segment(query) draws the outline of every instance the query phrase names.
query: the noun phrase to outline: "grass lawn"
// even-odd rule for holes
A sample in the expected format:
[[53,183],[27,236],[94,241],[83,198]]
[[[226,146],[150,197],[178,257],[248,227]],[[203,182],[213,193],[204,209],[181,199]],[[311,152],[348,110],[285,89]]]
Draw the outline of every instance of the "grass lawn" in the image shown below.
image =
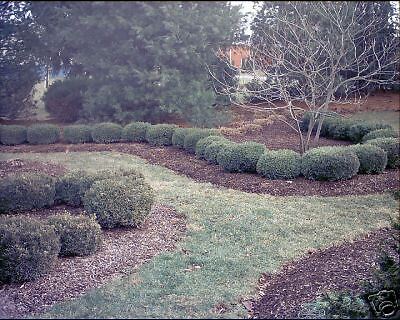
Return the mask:
[[[198,183],[161,166],[151,165],[140,158],[125,154],[105,152],[89,153],[72,153],[33,154],[0,154],[0,160],[18,158],[61,163],[70,168],[80,168],[91,170],[110,168],[137,168],[142,172],[155,190],[157,202],[173,206],[187,217],[188,233],[175,252],[162,254],[154,258],[135,273],[121,278],[71,301],[56,305],[40,317],[55,318],[226,318],[246,317],[246,311],[238,301],[255,295],[259,273],[276,271],[286,262],[302,255],[310,248],[323,248],[377,228],[389,225],[389,215],[394,216],[398,213],[398,204],[389,194],[339,197],[275,197],[267,195],[252,194],[230,189],[218,188],[208,183]],[[223,302],[229,311],[221,315],[213,312],[213,306]]]
[[387,123],[392,126],[395,130],[400,131],[400,112],[396,111],[368,111],[364,112],[358,112],[353,115],[352,118],[357,119],[374,122],[377,121],[381,121]]

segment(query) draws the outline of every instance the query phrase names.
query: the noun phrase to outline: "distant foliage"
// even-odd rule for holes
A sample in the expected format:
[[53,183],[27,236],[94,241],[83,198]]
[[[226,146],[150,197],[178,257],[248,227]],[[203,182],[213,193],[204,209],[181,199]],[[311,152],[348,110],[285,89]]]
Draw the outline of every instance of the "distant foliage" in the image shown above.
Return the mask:
[[92,129],[92,137],[94,142],[99,143],[112,143],[119,142],[121,139],[122,131],[122,127],[119,125],[114,123],[108,122],[104,123],[101,123],[93,126]]
[[61,136],[61,129],[57,125],[49,124],[35,124],[27,127],[27,139],[28,143],[36,145],[41,144],[51,144],[55,143],[59,141]]
[[348,149],[339,147],[322,147],[318,148],[314,148],[303,154],[301,172],[306,178],[312,180],[323,180],[334,181],[338,180],[349,179],[357,174],[360,164],[360,163],[355,153]]
[[132,122],[124,127],[122,131],[122,140],[130,142],[145,142],[146,140],[146,134],[147,130],[151,125],[150,123],[146,122]]
[[38,220],[24,216],[25,217],[13,216],[0,216],[0,283],[18,283],[35,280],[49,271],[54,264],[60,249],[59,239],[53,228]]
[[274,150],[268,150],[263,154],[261,156],[257,163],[256,169],[258,173],[265,177],[269,179],[293,179],[299,176],[301,169],[301,155],[294,151],[285,149],[273,151]]
[[17,125],[4,125],[6,126],[1,126],[0,131],[0,140],[2,144],[7,145],[17,145],[26,142],[27,138],[27,130],[25,126]]
[[153,125],[148,128],[146,132],[146,140],[150,145],[157,146],[167,146],[172,145],[172,138],[173,134],[177,127],[176,125],[164,124],[156,124],[158,125]]
[[70,126],[65,126],[63,129],[63,138],[65,142],[75,144],[81,143],[92,142],[92,138],[91,133],[92,129],[90,126],[86,125],[72,125]]
[[55,184],[54,180],[51,176],[41,173],[12,173],[0,179],[0,208],[2,212],[12,211],[27,210],[52,206],[54,204],[55,194]]
[[387,168],[396,168],[400,167],[400,156],[399,139],[393,138],[378,138],[366,141],[366,144],[371,144],[379,147],[386,151],[388,160],[387,164]]
[[61,256],[86,256],[94,253],[99,249],[101,242],[101,228],[94,217],[82,216],[72,216],[68,212],[50,217],[47,221],[48,224],[54,227],[55,231],[59,238],[61,246],[59,254]]
[[360,162],[360,166],[358,172],[358,173],[371,174],[375,174],[382,173],[386,167],[387,163],[387,153],[382,149],[376,146],[367,144],[358,144],[347,147],[356,154]]

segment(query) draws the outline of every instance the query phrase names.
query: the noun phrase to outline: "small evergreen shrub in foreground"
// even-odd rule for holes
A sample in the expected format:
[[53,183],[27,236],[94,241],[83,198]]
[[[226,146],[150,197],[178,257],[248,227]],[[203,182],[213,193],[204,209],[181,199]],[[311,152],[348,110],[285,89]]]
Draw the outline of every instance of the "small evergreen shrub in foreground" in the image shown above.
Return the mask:
[[61,246],[59,254],[61,256],[86,256],[96,252],[101,243],[101,229],[94,217],[82,216],[72,216],[67,212],[64,214],[58,214],[60,215],[50,217],[47,222],[50,225],[54,227],[56,233],[59,237]]
[[12,173],[0,179],[0,207],[2,212],[23,210],[27,210],[52,206],[54,204],[55,194],[55,181],[51,176],[40,173]]
[[302,174],[308,179],[313,180],[325,180],[332,181],[348,179],[357,174],[360,164],[360,163],[355,153],[349,149],[340,147],[321,147],[312,149],[303,154],[301,169]]
[[27,138],[27,130],[25,126],[17,125],[4,125],[6,126],[1,126],[0,136],[0,140],[2,144],[7,145],[17,145],[26,142]]
[[92,129],[90,126],[86,125],[72,125],[64,127],[63,132],[63,138],[65,142],[75,144],[84,143],[93,141],[92,138],[91,133]]
[[192,153],[194,154],[196,150],[196,145],[199,140],[205,138],[205,137],[215,135],[213,136],[220,135],[220,134],[217,130],[213,129],[208,129],[194,128],[187,134],[186,135],[184,141],[184,148],[187,152]]
[[54,263],[60,250],[60,246],[59,239],[54,230],[54,228],[33,218],[14,216],[0,216],[0,282],[9,283],[29,281],[36,279],[50,270]]
[[382,173],[386,167],[387,163],[387,153],[382,149],[376,146],[367,144],[358,144],[347,147],[356,154],[360,162],[360,166],[358,172],[358,173],[371,174],[375,174]]
[[112,143],[119,142],[121,139],[122,130],[122,126],[119,125],[114,123],[108,122],[104,122],[106,123],[101,123],[94,126],[93,125],[92,132],[92,137],[94,142],[99,143]]
[[147,130],[151,125],[150,123],[146,122],[132,122],[124,127],[122,131],[122,140],[132,142],[145,142],[146,140],[146,134]]
[[133,227],[140,224],[150,212],[154,199],[154,194],[149,184],[144,181],[144,179],[140,179],[130,176],[125,176],[118,179],[108,179],[97,181],[91,187],[85,194],[83,201],[85,210],[89,214],[94,214],[100,225],[104,228],[126,227],[127,226]]
[[58,126],[51,124],[35,124],[27,127],[27,139],[28,143],[36,145],[41,144],[52,144],[58,142],[60,139],[61,134],[61,130]]
[[213,142],[211,144],[207,145],[204,151],[204,158],[208,163],[212,164],[216,164],[218,163],[217,158],[220,151],[224,148],[231,144],[235,144],[235,143],[229,140],[225,139],[221,139]]
[[146,140],[150,145],[157,146],[167,146],[172,145],[172,136],[177,127],[176,125],[164,124],[156,124],[158,125],[153,125],[148,128],[146,134]]
[[371,144],[381,148],[386,151],[388,160],[387,163],[387,168],[395,168],[400,167],[400,156],[399,139],[393,138],[378,138],[366,141],[366,144]]
[[217,136],[211,135],[213,136],[208,136],[199,140],[196,145],[195,152],[197,158],[201,159],[205,159],[205,148],[214,142],[221,141],[227,142],[228,140],[221,136]]
[[273,151],[274,150],[267,150],[260,158],[257,163],[256,169],[258,173],[265,177],[269,179],[294,179],[300,175],[301,167],[301,155],[294,151],[285,149]]

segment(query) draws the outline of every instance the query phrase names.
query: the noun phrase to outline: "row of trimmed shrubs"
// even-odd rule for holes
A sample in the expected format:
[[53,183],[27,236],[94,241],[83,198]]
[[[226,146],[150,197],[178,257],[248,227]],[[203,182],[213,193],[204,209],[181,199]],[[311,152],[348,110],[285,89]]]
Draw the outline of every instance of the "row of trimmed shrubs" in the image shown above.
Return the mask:
[[72,206],[83,206],[85,215],[73,216],[67,213],[51,217],[45,222],[23,216],[16,216],[4,215],[0,216],[0,282],[20,282],[33,280],[48,271],[53,264],[57,256],[84,256],[94,253],[99,247],[101,243],[101,228],[130,227],[137,227],[150,212],[154,199],[154,195],[150,186],[145,181],[143,175],[133,170],[105,170],[95,173],[90,173],[83,171],[73,171],[55,179],[45,174],[37,173],[28,173],[10,174],[0,180],[0,200],[2,212],[15,212],[52,206],[56,203],[63,203]]
[[[320,136],[334,139],[351,141],[355,143],[359,143],[378,138],[397,138],[398,134],[389,124],[364,121],[344,118],[332,113],[328,113],[324,119],[321,128]],[[300,125],[302,131],[307,131],[312,114],[310,112],[306,112],[303,116]]]

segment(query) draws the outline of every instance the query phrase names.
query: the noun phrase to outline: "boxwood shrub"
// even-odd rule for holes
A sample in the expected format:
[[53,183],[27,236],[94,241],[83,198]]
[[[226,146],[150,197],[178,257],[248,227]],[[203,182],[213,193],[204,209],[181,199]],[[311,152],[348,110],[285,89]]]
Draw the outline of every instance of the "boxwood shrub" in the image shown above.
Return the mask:
[[47,221],[48,224],[54,227],[55,231],[59,238],[61,246],[59,254],[61,256],[87,256],[97,251],[101,243],[101,228],[95,218],[82,215],[77,216],[73,216],[66,212],[65,213],[50,217]]
[[186,136],[189,132],[193,131],[193,128],[183,128],[177,127],[179,128],[176,128],[172,136],[172,145],[181,149],[185,148],[184,147],[184,140]]
[[199,140],[208,136],[215,135],[213,136],[220,135],[220,134],[217,130],[213,129],[208,129],[194,128],[193,130],[186,134],[185,138],[184,139],[184,149],[189,152],[194,154],[196,149],[196,145]]
[[264,145],[259,143],[249,141],[244,143],[236,144],[227,144],[226,146],[222,147],[217,156],[217,160],[218,164],[222,166],[226,171],[233,172],[256,172],[256,166],[259,159],[266,149]]
[[206,147],[204,151],[204,158],[208,163],[212,164],[216,164],[218,163],[217,158],[220,151],[223,148],[230,144],[235,144],[235,143],[226,139],[222,139],[213,142],[207,146]]
[[7,145],[17,145],[26,142],[27,138],[27,130],[25,126],[17,125],[4,125],[6,126],[1,126],[0,136],[0,140],[2,144]]
[[146,134],[147,130],[151,125],[150,123],[146,122],[132,122],[124,127],[122,131],[122,140],[130,142],[145,142],[146,140]]
[[157,146],[167,146],[172,145],[172,136],[177,127],[176,125],[166,124],[156,124],[158,125],[153,125],[148,128],[146,134],[146,140],[150,145]]
[[54,263],[60,250],[60,246],[59,239],[52,227],[35,219],[24,216],[0,216],[0,283],[15,283],[35,280],[50,270]]
[[205,151],[206,147],[210,145],[211,143],[219,141],[228,141],[227,139],[221,136],[217,136],[211,135],[213,136],[208,136],[199,140],[196,145],[195,152],[197,158],[201,159],[205,159]]
[[357,174],[360,164],[359,160],[354,152],[347,148],[337,147],[321,147],[319,148],[315,148],[308,151],[303,155],[302,159],[301,172],[307,179],[316,180],[325,180],[332,181],[348,179]]
[[349,127],[348,137],[349,135],[349,140],[357,143],[362,141],[362,138],[367,134],[372,131],[379,129],[390,129],[391,127],[390,125],[381,123],[375,123],[360,121],[359,121]]
[[154,201],[154,197],[153,192],[149,184],[142,179],[137,179],[127,176],[117,179],[108,179],[97,181],[91,187],[85,194],[83,201],[85,210],[89,214],[94,214],[100,225],[104,228],[110,228],[130,226],[138,226],[150,212],[151,207]]
[[294,151],[286,149],[276,150],[277,151],[268,150],[263,154],[261,156],[257,163],[256,169],[258,173],[265,177],[269,179],[294,179],[300,175],[301,167],[301,155]]
[[27,141],[31,144],[52,144],[58,142],[60,139],[61,134],[61,130],[58,126],[51,124],[35,124],[27,127]]
[[118,124],[109,122],[104,122],[106,123],[101,123],[96,125],[92,127],[92,133],[91,131],[92,137],[94,142],[99,143],[113,143],[118,142],[121,140],[122,128],[123,127]]
[[350,119],[337,118],[333,118],[327,122],[328,129],[327,127],[328,134],[327,137],[339,140],[349,140],[349,136],[350,130],[351,127],[357,123],[354,120]]
[[360,162],[360,166],[358,172],[359,173],[369,174],[373,174],[382,173],[386,167],[387,163],[387,153],[382,149],[378,147],[371,144],[358,144],[347,147],[356,154]]
[[366,144],[371,144],[379,147],[386,151],[388,160],[387,163],[387,168],[396,168],[400,166],[399,143],[399,139],[393,138],[378,138],[366,141]]
[[65,142],[75,144],[81,143],[92,142],[92,138],[91,133],[92,129],[90,126],[86,125],[71,125],[69,126],[65,126],[63,130],[63,138]]
[[51,176],[41,173],[12,173],[0,179],[0,207],[2,212],[9,211],[30,210],[30,209],[47,207],[54,204],[55,194],[55,181]]
[[398,138],[399,136],[398,132],[397,132],[390,128],[386,128],[388,129],[380,129],[372,131],[365,135],[362,139],[363,142],[374,139],[379,138]]

